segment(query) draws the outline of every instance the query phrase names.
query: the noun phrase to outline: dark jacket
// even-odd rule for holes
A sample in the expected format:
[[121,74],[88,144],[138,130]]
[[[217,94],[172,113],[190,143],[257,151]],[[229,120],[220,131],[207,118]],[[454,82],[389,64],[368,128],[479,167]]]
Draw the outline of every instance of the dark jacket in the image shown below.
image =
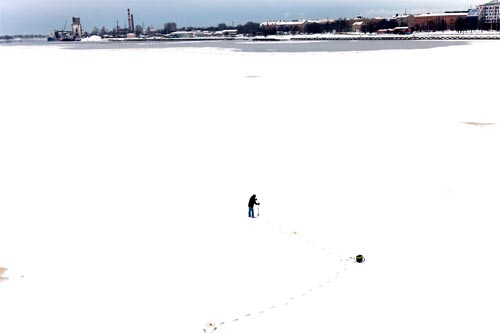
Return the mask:
[[256,195],[252,195],[249,201],[248,206],[248,207],[253,208],[255,204],[256,205],[260,205],[259,204],[257,200]]

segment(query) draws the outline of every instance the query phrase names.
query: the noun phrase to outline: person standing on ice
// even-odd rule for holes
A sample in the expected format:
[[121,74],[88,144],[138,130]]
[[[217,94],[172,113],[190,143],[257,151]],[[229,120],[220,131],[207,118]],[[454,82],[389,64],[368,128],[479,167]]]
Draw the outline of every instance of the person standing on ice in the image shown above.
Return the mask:
[[257,199],[255,194],[253,194],[250,198],[248,205],[249,208],[248,217],[254,218],[254,205],[260,205],[260,204]]

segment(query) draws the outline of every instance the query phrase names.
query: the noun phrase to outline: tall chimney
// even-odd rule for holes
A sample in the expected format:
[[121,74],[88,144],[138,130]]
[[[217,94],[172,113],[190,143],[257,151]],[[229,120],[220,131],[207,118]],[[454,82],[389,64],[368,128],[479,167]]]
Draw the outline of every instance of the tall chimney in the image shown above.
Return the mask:
[[131,24],[131,18],[130,9],[127,9],[128,17],[128,30],[131,31],[132,31]]
[[132,13],[131,17],[132,31],[133,32],[135,32],[134,17]]

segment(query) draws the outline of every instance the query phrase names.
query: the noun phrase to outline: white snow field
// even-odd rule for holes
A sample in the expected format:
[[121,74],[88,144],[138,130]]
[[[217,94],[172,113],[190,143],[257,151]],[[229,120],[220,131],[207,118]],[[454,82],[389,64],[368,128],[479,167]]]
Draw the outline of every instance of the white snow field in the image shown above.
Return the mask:
[[[500,141],[498,104],[500,69],[492,59],[500,52],[500,42],[491,41],[436,49],[333,53],[243,53],[209,48],[73,50],[52,46],[0,46],[0,267],[8,268],[0,285],[0,332],[5,333],[201,333],[205,332],[238,333],[346,333],[499,332],[500,269],[498,264],[500,208]],[[247,218],[247,201],[254,192],[261,203],[259,219]],[[362,254],[367,259],[361,265],[348,258]]]

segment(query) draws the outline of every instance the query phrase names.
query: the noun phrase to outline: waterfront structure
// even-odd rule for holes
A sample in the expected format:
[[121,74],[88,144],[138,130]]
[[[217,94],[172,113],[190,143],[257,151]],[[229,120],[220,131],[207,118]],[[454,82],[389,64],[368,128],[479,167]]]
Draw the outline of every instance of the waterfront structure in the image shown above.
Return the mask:
[[236,37],[238,34],[238,30],[236,29],[227,29],[225,30],[217,31],[213,33],[214,36],[227,37]]
[[171,38],[189,39],[190,38],[200,38],[209,37],[210,33],[203,31],[198,30],[195,30],[191,31],[177,31],[167,34],[166,37]]
[[134,33],[135,32],[134,17],[132,13],[131,15],[130,9],[127,9],[128,23],[128,30],[130,33]]
[[482,5],[478,5],[479,13],[479,17],[482,23],[497,23],[499,22],[500,10],[500,1],[496,0],[494,0]]
[[480,28],[480,21],[479,17],[480,13],[480,8],[475,8],[477,9],[470,9],[466,20],[466,30],[476,30]]
[[80,19],[79,17],[73,17],[72,20],[72,34],[76,40],[76,38],[81,38],[82,36],[82,29]]
[[411,14],[405,14],[401,15],[397,14],[395,16],[391,17],[391,20],[394,20],[397,24],[398,27],[414,27],[415,25],[414,20],[415,22],[415,16]]
[[327,18],[325,19],[321,19],[317,20],[317,23],[322,24],[336,23],[335,22],[337,21],[334,19]]
[[463,12],[453,12],[420,14],[414,16],[414,25],[417,30],[424,31],[432,31],[454,29],[457,23],[457,21],[461,20],[466,21],[468,15],[468,11]]
[[500,0],[494,0],[484,4],[477,6],[479,20],[483,25],[490,26],[490,29],[493,29],[493,26],[498,29],[498,23],[500,23]]
[[403,27],[398,27],[386,29],[381,29],[376,32],[378,34],[387,34],[404,35],[409,34],[413,31],[412,30],[410,27],[406,26],[401,26]]
[[362,32],[362,28],[364,24],[364,22],[362,21],[357,21],[352,24],[352,32],[356,33],[360,33]]
[[72,17],[72,23],[71,30],[66,30],[66,22],[63,29],[59,30],[54,30],[54,34],[46,39],[50,42],[53,41],[80,41],[82,36],[82,29],[80,19],[79,17]]

